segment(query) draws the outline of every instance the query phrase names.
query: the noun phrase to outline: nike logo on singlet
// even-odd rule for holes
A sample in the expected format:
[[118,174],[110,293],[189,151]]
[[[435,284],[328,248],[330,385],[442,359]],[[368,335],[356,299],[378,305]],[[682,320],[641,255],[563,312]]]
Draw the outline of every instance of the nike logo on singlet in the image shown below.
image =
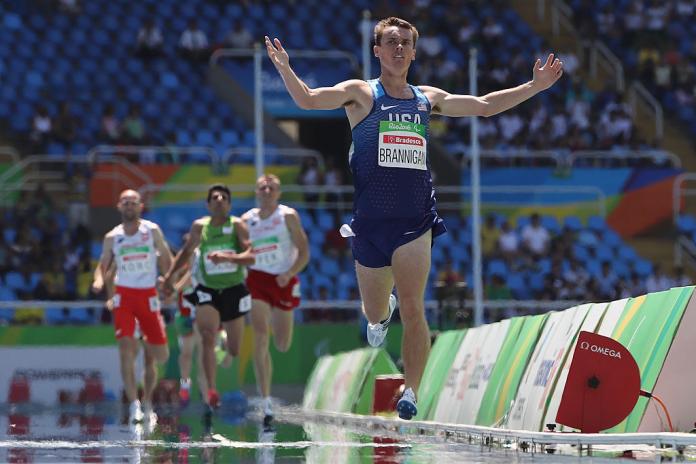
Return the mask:
[[383,111],[397,107],[399,105],[385,106],[383,103],[381,106],[381,110]]

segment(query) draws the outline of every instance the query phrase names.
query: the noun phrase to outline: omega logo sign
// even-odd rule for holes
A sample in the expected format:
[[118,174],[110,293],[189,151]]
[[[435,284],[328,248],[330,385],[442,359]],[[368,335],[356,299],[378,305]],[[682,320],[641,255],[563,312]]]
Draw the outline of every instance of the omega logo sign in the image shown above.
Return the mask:
[[607,356],[616,358],[621,359],[621,355],[620,352],[604,347],[593,344],[591,345],[587,342],[582,342],[579,349],[587,350]]

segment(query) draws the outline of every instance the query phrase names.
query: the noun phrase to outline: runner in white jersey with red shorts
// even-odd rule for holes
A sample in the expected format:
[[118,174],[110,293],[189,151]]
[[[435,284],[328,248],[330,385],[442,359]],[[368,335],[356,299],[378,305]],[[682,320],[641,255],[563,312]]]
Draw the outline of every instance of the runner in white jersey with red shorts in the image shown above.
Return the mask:
[[296,210],[278,203],[281,194],[279,177],[271,174],[266,174],[258,178],[256,185],[256,193],[258,208],[252,208],[241,217],[248,227],[253,252],[256,258],[254,265],[250,266],[246,282],[252,297],[251,319],[255,335],[254,362],[257,386],[263,398],[264,425],[269,426],[273,416],[270,395],[272,365],[269,350],[269,338],[272,330],[275,345],[278,351],[285,352],[289,349],[292,340],[293,322],[293,309],[300,305],[300,284],[297,275],[309,262],[309,250],[307,237]]
[[[121,214],[122,222],[105,235],[100,262],[101,273],[96,277],[92,287],[99,292],[106,285],[102,276],[108,275],[108,271],[115,262],[114,295],[109,295],[114,317],[115,334],[118,341],[121,370],[125,393],[129,403],[129,422],[139,422],[143,419],[152,423],[156,420],[151,401],[157,381],[157,364],[166,362],[169,355],[164,321],[160,312],[160,302],[157,290],[159,271],[168,270],[172,257],[161,230],[157,224],[140,218],[143,207],[139,193],[133,190],[125,190],[120,195],[117,207]],[[142,409],[137,396],[137,388],[135,374],[135,363],[139,347],[139,343],[135,336],[136,322],[143,336],[145,352],[145,371]]]

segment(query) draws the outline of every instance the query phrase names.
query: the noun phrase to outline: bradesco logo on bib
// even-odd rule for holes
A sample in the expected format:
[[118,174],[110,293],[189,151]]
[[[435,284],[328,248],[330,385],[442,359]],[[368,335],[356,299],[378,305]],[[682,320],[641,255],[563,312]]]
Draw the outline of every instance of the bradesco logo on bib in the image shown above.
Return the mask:
[[378,165],[384,167],[406,168],[411,169],[426,170],[426,150],[425,125],[407,122],[385,121],[380,121],[378,153]]
[[276,235],[255,240],[253,243],[253,251],[256,257],[256,265],[273,265],[277,263],[281,260],[281,256],[279,244],[279,239]]
[[121,260],[120,272],[131,273],[147,272],[151,270],[149,258],[150,254],[150,247],[146,245],[144,246],[134,246],[122,248],[119,253]]

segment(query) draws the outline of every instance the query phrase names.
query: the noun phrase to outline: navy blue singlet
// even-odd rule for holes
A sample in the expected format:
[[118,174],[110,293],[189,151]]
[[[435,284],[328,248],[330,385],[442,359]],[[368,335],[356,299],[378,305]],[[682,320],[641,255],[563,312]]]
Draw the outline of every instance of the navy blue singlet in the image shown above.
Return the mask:
[[353,213],[355,219],[401,219],[423,217],[435,212],[435,198],[430,169],[430,161],[427,157],[429,134],[430,102],[416,86],[410,86],[414,96],[408,100],[389,97],[379,79],[367,81],[373,93],[373,106],[369,114],[352,129],[353,141],[349,161],[353,176],[355,192]]

